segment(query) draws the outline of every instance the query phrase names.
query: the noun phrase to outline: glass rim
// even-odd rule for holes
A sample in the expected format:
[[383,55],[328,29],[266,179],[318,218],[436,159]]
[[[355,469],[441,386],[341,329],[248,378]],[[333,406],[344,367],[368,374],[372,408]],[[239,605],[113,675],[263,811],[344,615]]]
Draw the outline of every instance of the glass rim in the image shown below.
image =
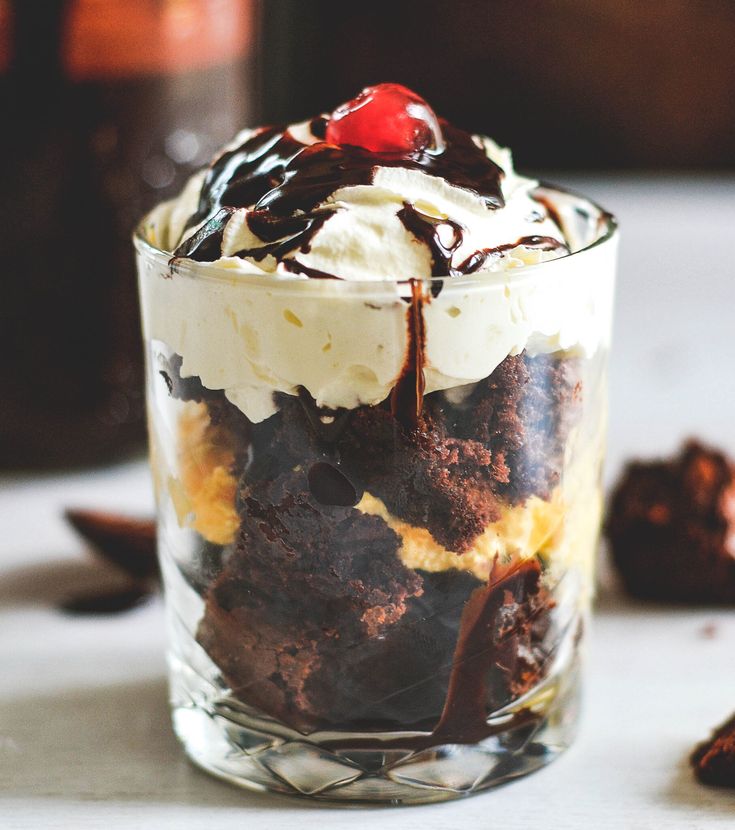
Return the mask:
[[539,275],[541,269],[549,270],[551,266],[556,266],[554,270],[570,260],[593,251],[617,239],[620,227],[616,217],[591,199],[573,190],[539,180],[537,188],[571,197],[592,206],[598,213],[599,234],[592,242],[561,257],[504,270],[484,271],[459,276],[443,275],[395,279],[355,280],[342,279],[338,276],[315,279],[288,273],[271,273],[238,267],[223,267],[213,262],[201,262],[185,258],[174,259],[171,252],[160,249],[145,238],[143,231],[147,214],[137,225],[131,238],[137,252],[165,266],[171,275],[195,277],[205,282],[232,284],[236,283],[249,284],[255,283],[274,289],[298,286],[299,290],[307,290],[306,285],[318,286],[320,292],[324,290],[324,284],[346,286],[345,290],[380,292],[381,288],[402,287],[410,292],[411,286],[417,283],[427,286],[443,285],[461,287],[489,285],[496,284],[501,278],[504,285],[522,283]]

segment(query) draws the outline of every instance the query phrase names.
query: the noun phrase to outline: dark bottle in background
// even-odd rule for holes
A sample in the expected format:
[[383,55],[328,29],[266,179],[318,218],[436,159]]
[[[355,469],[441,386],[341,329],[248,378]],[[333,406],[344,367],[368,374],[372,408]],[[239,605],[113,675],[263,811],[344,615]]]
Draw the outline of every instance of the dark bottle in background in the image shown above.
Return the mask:
[[254,108],[255,47],[259,14],[254,0],[0,0],[0,261],[3,271],[0,315],[0,466],[51,466],[107,461],[144,444],[142,355],[130,234],[137,220],[154,204],[177,193],[193,170],[207,162],[216,149],[259,115]]

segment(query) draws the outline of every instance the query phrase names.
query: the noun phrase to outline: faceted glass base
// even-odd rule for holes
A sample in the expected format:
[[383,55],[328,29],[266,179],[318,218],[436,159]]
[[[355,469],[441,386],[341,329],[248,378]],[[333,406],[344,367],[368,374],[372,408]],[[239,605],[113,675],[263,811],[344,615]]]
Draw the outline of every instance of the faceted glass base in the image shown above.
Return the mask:
[[[175,664],[172,680],[174,728],[193,763],[220,778],[250,790],[300,796],[343,805],[358,804],[410,805],[450,800],[474,794],[539,769],[554,760],[573,741],[578,711],[578,673],[573,666],[525,702],[519,701],[489,722],[497,721],[498,733],[476,745],[447,744],[423,749],[396,748],[402,735],[395,733],[369,734],[321,733],[304,737],[269,720],[257,717],[229,697],[203,706],[207,694],[193,694],[191,672],[177,675]],[[403,733],[408,742],[416,741],[418,733]],[[352,738],[360,748],[344,748]],[[390,742],[390,749],[379,749],[380,741]],[[339,739],[339,749],[325,747]],[[362,748],[369,737],[372,748]]]

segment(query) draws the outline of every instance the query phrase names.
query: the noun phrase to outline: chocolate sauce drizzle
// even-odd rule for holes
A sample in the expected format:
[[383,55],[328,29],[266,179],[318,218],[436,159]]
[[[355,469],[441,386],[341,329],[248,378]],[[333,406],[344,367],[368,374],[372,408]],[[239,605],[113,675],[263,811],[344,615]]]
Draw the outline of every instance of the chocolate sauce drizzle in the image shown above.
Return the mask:
[[[453,277],[471,274],[480,270],[487,262],[520,245],[533,249],[547,251],[562,249],[568,252],[568,247],[557,239],[547,236],[523,236],[514,242],[486,248],[476,251],[457,265],[453,265],[453,256],[462,244],[466,228],[453,220],[433,217],[419,211],[411,204],[405,202],[403,208],[396,214],[406,229],[430,249],[432,260],[432,276],[437,277],[446,276]],[[443,285],[441,281],[436,281],[431,288],[432,296],[437,297]]]
[[221,257],[221,248],[225,227],[235,209],[230,207],[222,207],[195,233],[181,244],[176,250],[172,259],[171,263],[180,258],[187,258],[202,262],[213,261]]
[[[432,217],[420,212],[412,205],[404,202],[404,207],[396,214],[406,229],[429,248],[432,258],[432,276],[454,276],[459,273],[452,265],[452,257],[463,241],[465,227],[452,220]],[[441,229],[447,229],[451,235],[448,239],[442,238]]]
[[[307,146],[296,140],[285,127],[262,128],[238,147],[221,155],[211,167],[204,181],[197,211],[189,220],[187,227],[205,223],[195,235],[176,249],[174,257],[187,257],[200,261],[219,257],[223,223],[235,208],[250,208],[255,216],[248,218],[250,230],[265,242],[267,250],[257,249],[259,259],[271,255],[280,259],[297,249],[307,252],[311,238],[334,211],[314,210],[338,189],[348,186],[371,184],[378,167],[397,167],[423,171],[476,194],[490,210],[504,207],[501,183],[503,172],[475,143],[470,135],[440,119],[445,142],[445,149],[439,153],[424,150],[405,154],[377,153],[355,146],[334,146],[321,141]],[[323,117],[311,121],[312,133],[317,137],[324,133],[326,122]],[[256,257],[255,250],[246,250],[238,255]]]
[[286,255],[298,249],[301,253],[309,253],[314,235],[337,211],[333,209],[323,208],[311,212],[283,218],[275,217],[264,209],[249,212],[247,218],[248,226],[253,233],[266,243],[264,246],[240,250],[235,255],[241,257],[247,257],[260,261],[270,255],[282,262]]
[[[411,234],[426,245],[431,253],[432,265],[431,275],[435,277],[446,276],[456,276],[460,272],[452,266],[452,257],[463,241],[465,227],[452,220],[432,217],[420,212],[410,203],[404,202],[404,206],[397,214],[400,221]],[[431,292],[434,297],[438,296],[442,287],[442,282],[438,281],[432,284]],[[448,239],[442,236],[442,229],[447,229],[451,235]]]
[[423,307],[428,298],[424,294],[422,281],[411,279],[410,283],[411,287],[411,301],[406,313],[407,319],[408,342],[403,370],[391,393],[391,411],[394,417],[405,429],[412,430],[418,427],[422,410],[425,385],[424,373],[426,337]]
[[553,237],[534,235],[530,236],[524,236],[511,243],[506,243],[493,247],[478,250],[465,259],[455,270],[456,274],[468,275],[481,270],[489,260],[496,258],[508,251],[520,246],[541,251],[563,250],[568,253],[568,246]]
[[560,214],[556,207],[550,199],[543,195],[536,193],[534,196],[535,201],[543,205],[546,210],[548,215],[560,229],[565,228]]

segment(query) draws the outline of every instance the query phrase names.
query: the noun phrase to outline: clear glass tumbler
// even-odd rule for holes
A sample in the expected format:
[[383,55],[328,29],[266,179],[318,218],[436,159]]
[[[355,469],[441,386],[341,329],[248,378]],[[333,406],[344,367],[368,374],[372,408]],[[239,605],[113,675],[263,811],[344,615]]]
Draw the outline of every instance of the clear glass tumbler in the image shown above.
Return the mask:
[[606,381],[617,236],[614,218],[584,198],[543,187],[541,195],[565,223],[575,254],[515,270],[462,277],[362,283],[331,279],[278,278],[175,259],[155,247],[145,222],[136,235],[147,366],[150,439],[170,643],[171,692],[175,730],[195,764],[244,787],[343,802],[422,803],[468,795],[543,766],[570,744],[577,722],[581,642],[590,599],[601,503],[600,478],[606,423]]

